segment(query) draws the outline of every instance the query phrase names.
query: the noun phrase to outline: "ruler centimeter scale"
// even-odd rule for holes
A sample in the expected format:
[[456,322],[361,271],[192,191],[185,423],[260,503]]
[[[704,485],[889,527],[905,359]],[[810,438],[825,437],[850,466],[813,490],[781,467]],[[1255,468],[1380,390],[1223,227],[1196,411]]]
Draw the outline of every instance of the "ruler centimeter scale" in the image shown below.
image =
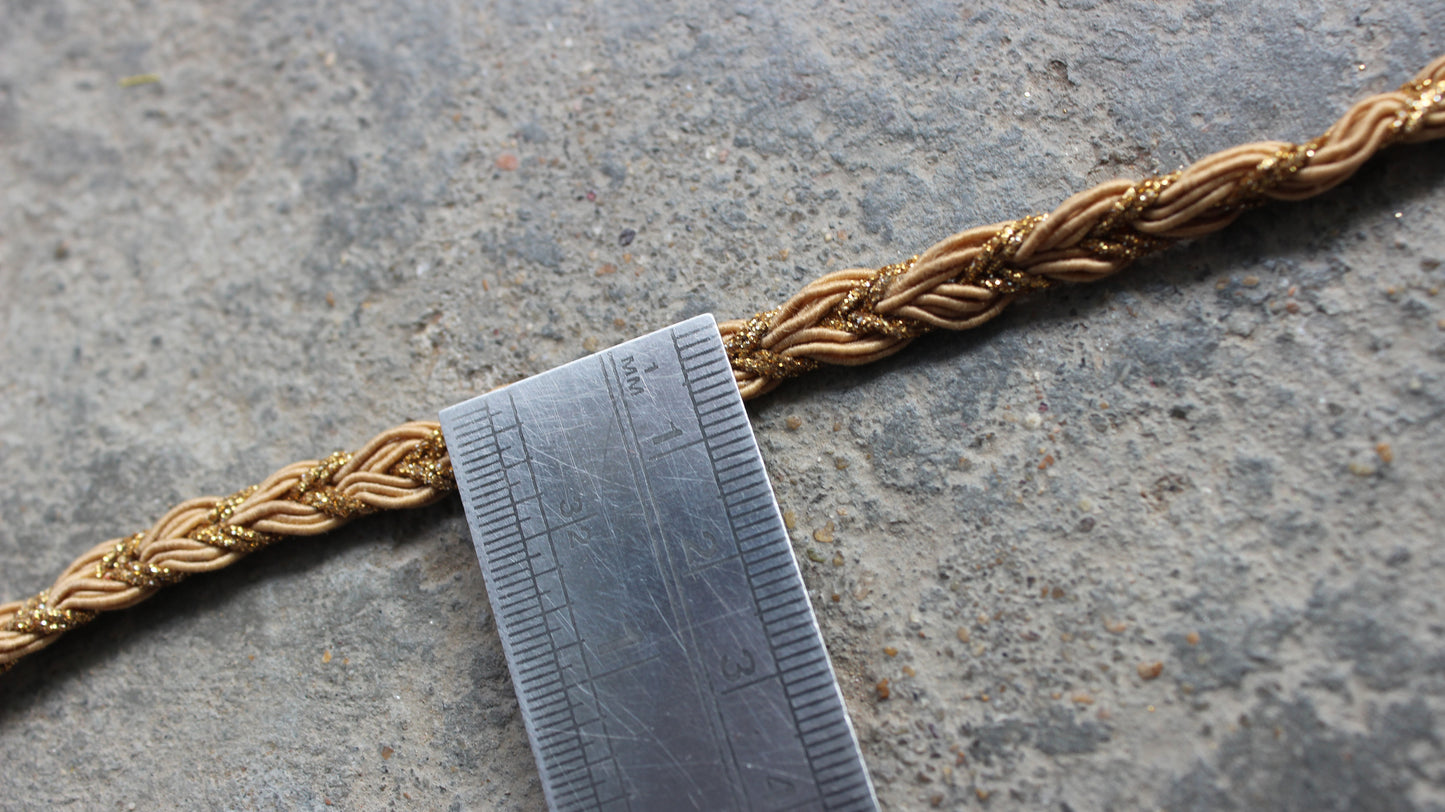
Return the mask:
[[705,314],[441,411],[441,422],[548,804],[554,810],[814,809],[877,810],[876,799],[713,317]]

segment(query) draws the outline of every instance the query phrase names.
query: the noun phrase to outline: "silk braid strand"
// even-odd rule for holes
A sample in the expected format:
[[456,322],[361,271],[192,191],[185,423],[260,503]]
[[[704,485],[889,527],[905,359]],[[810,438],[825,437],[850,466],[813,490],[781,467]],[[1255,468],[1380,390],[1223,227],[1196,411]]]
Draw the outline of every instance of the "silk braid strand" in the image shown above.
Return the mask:
[[146,531],[100,544],[76,559],[48,589],[29,599],[0,605],[0,673],[18,660],[53,643],[62,633],[93,620],[99,613],[127,608],[188,576],[220,569],[287,536],[310,536],[329,532],[356,517],[378,511],[426,506],[456,489],[455,480],[438,423],[412,422],[384,431],[355,453],[338,452],[322,460],[298,462],[280,469],[262,482],[227,497],[202,497],[178,504]]
[[[1362,99],[1322,136],[1305,143],[1257,142],[1215,153],[1179,171],[1139,181],[1115,180],[1075,195],[1051,212],[959,232],[908,260],[875,269],[845,269],[819,277],[777,308],[719,325],[741,395],[748,400],[772,390],[785,380],[826,364],[859,365],[893,355],[921,334],[937,329],[965,330],[989,321],[1019,296],[1060,283],[1096,281],[1170,245],[1222,229],[1248,209],[1272,200],[1303,200],[1342,183],[1379,150],[1394,143],[1416,143],[1445,137],[1445,59],[1442,55],[1399,90]],[[0,604],[0,673],[101,613],[128,608],[188,576],[220,569],[285,537],[321,535],[369,512],[428,506],[457,488],[438,423],[418,421],[388,429],[357,451],[288,465],[258,484],[227,497],[202,497],[178,504],[146,531],[99,544],[74,561],[49,588],[26,600]]]
[[1257,142],[1213,154],[1176,172],[1139,181],[1113,180],[1072,196],[1051,212],[959,232],[910,259],[878,269],[845,269],[821,276],[775,309],[719,324],[743,397],[765,394],[785,380],[825,364],[861,365],[895,354],[921,334],[936,329],[965,330],[990,321],[1018,296],[1062,282],[1089,282],[1111,275],[1143,256],[1222,229],[1247,210],[1271,200],[1300,200],[1317,195],[1348,179],[1369,157],[1390,144],[1428,141],[1445,136],[1445,57],[1441,56],[1400,89],[1360,100],[1322,136],[1305,143]]

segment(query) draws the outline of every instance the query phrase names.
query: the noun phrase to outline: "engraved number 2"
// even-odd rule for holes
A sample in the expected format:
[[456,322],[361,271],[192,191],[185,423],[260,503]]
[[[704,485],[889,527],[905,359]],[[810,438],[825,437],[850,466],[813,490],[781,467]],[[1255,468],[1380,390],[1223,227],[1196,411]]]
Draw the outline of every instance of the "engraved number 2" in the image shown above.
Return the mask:
[[687,551],[693,558],[702,560],[714,556],[718,549],[718,539],[713,533],[703,530],[700,534],[701,540],[684,539],[683,543]]

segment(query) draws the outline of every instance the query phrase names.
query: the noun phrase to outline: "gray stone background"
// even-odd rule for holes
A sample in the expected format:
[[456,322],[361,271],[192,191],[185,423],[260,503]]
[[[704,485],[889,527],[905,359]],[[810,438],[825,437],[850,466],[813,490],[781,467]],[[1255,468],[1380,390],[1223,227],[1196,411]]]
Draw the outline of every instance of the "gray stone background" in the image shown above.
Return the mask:
[[[1168,170],[1239,141],[1315,136],[1356,98],[1398,85],[1445,48],[1445,7],[1437,2],[1154,3],[1012,2],[1000,7],[787,2],[755,4],[306,2],[5,2],[0,22],[0,595],[30,596],[91,544],[143,528],[180,498],[236,490],[286,463],[356,446],[378,430],[700,311],[735,317],[765,308],[823,270],[902,259],[958,228],[1043,210],[1096,181]],[[1179,247],[1103,284],[1049,291],[974,334],[936,336],[873,368],[817,373],[753,405],[754,424],[885,809],[1445,809],[1445,555],[1441,475],[1445,468],[1445,144],[1393,149],[1323,199],[1250,213],[1228,232]],[[0,808],[541,808],[540,788],[458,503],[368,519],[329,537],[289,542],[79,631],[0,678]],[[122,88],[119,79],[147,72],[159,82]]]

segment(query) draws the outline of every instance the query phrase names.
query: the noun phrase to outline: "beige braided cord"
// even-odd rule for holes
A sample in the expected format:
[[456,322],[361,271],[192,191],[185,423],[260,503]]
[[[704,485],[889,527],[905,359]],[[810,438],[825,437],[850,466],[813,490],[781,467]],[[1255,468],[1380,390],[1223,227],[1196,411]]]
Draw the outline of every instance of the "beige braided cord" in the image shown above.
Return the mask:
[[[1069,198],[1053,212],[957,233],[910,260],[876,269],[848,269],[824,275],[774,310],[719,325],[744,399],[767,393],[786,379],[825,364],[857,365],[889,356],[930,329],[968,329],[992,319],[1017,296],[1060,282],[1094,281],[1114,273],[1146,254],[1223,228],[1249,208],[1269,200],[1297,200],[1314,196],[1344,181],[1378,150],[1392,143],[1425,141],[1445,137],[1445,57],[1440,57],[1398,91],[1373,96],[1356,104],[1324,136],[1302,145],[1265,141],[1218,152],[1178,172],[1137,182],[1114,180]],[[230,496],[193,499],[176,506],[147,531],[99,545],[77,559],[49,588],[29,600],[0,604],[0,672],[102,612],[123,609],[188,576],[220,569],[286,536],[317,536],[370,512],[424,506],[455,490],[454,476],[438,423],[413,422],[384,431],[359,451],[289,465],[257,485]]]
[[967,230],[943,240],[912,259],[878,269],[842,269],[813,281],[776,309],[719,324],[744,398],[764,394],[786,379],[826,364],[857,365],[887,357],[931,329],[967,330],[993,318],[1019,295],[1061,282],[1088,282],[1112,275],[1145,254],[1222,229],[1248,209],[1269,200],[1300,200],[1322,193],[1349,178],[1372,154],[1393,143],[1428,141],[1445,135],[1445,59],[1442,55],[1399,90],[1366,98],[1355,105],[1325,134],[1305,144],[1258,142],[1218,152],[1174,173],[1141,181],[1115,180],[1074,195],[1050,213]]
[[49,589],[28,600],[0,605],[0,673],[21,658],[51,644],[64,632],[94,619],[99,613],[127,608],[187,576],[220,569],[286,536],[312,536],[334,529],[356,517],[380,510],[421,507],[456,489],[453,474],[438,423],[413,422],[384,431],[356,453],[339,452],[319,461],[296,462],[281,469],[262,482],[228,497],[193,498],[175,507],[146,531],[95,546],[67,568]]

